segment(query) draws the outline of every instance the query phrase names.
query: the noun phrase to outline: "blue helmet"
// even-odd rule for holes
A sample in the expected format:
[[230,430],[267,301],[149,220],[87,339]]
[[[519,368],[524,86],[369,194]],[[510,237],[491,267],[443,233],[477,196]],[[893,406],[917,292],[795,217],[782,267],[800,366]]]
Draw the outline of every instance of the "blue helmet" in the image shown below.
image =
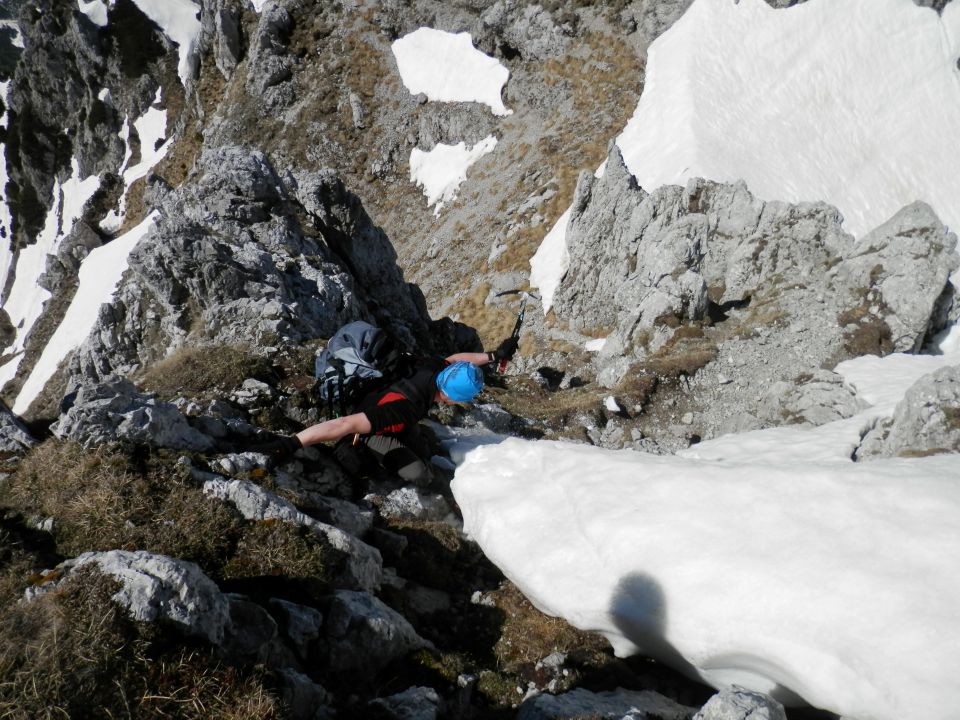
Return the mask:
[[447,397],[456,402],[471,402],[483,388],[483,375],[478,367],[470,363],[461,361],[453,363],[440,372],[436,380],[436,385]]

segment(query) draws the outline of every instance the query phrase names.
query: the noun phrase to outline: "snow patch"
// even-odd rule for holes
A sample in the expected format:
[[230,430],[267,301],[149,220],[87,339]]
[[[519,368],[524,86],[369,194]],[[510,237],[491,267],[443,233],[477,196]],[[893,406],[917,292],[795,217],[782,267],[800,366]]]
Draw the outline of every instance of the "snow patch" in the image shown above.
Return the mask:
[[767,464],[720,462],[601,449],[564,443],[510,439],[470,451],[451,484],[469,535],[539,609],[606,636],[620,656],[643,651],[719,687],[734,683],[785,699],[797,694],[815,706],[846,716],[891,720],[909,717],[942,720],[954,717],[960,698],[954,669],[960,665],[960,575],[955,571],[960,558],[960,494],[956,456],[841,464],[785,459]]
[[423,27],[393,42],[392,49],[403,83],[413,95],[424,93],[431,101],[452,102],[478,102],[488,105],[496,116],[505,116],[513,113],[504,106],[501,97],[502,88],[509,79],[509,70],[497,60],[475,49],[469,33],[452,33]]
[[599,352],[603,350],[607,342],[607,338],[600,338],[591,340],[584,343],[584,349],[590,352]]
[[554,295],[569,267],[570,258],[566,243],[566,231],[571,212],[568,208],[560,217],[544,238],[530,262],[531,270],[529,279],[531,286],[539,289],[541,295],[543,312],[545,316],[552,306]]
[[[105,27],[108,23],[108,5],[102,0],[78,0],[80,12],[89,18],[92,22],[100,27]],[[112,1],[109,6],[112,6]]]
[[111,300],[128,265],[129,254],[139,241],[148,234],[155,222],[158,212],[153,212],[140,224],[122,236],[90,252],[81,265],[78,275],[79,287],[61,323],[44,349],[42,354],[23,386],[13,407],[15,414],[24,414],[56,371],[60,363],[85,340],[94,328],[102,305]]
[[3,304],[17,333],[14,343],[5,349],[3,354],[16,356],[0,368],[0,387],[15,376],[21,360],[27,337],[42,313],[44,303],[49,299],[50,293],[39,285],[39,281],[46,269],[48,256],[56,253],[62,241],[71,232],[74,222],[79,218],[86,203],[100,187],[100,179],[96,175],[80,180],[78,163],[75,157],[72,161],[72,175],[65,183],[55,182],[53,193],[54,204],[47,216],[44,227],[34,244],[20,251],[16,264],[16,275],[9,294]]
[[617,140],[628,168],[647,191],[699,177],[728,182],[743,179],[757,197],[794,202],[823,200],[837,206],[844,216],[846,229],[859,238],[917,199],[929,203],[948,226],[960,229],[960,172],[960,146],[953,139],[960,122],[960,85],[956,64],[960,40],[960,10],[956,1],[947,7],[943,16],[905,0],[815,0],[783,10],[773,10],[762,0],[696,0],[684,16],[650,46],[644,90],[632,118]]
[[467,169],[485,155],[493,151],[497,143],[497,138],[490,136],[469,149],[464,142],[453,145],[437,144],[431,151],[425,151],[415,148],[410,152],[410,179],[422,187],[427,198],[428,205],[436,204],[434,215],[439,216],[441,208],[456,197],[459,186],[465,180]]
[[[125,142],[125,155],[120,170],[125,186],[120,198],[118,210],[111,210],[101,222],[99,227],[108,232],[116,231],[122,224],[125,216],[127,192],[135,181],[147,175],[153,167],[165,157],[173,143],[173,138],[166,139],[167,129],[167,111],[151,106],[133,124],[141,145],[140,161],[132,167],[127,167],[132,154],[129,141],[130,137],[129,118],[125,118],[118,136]],[[160,103],[162,90],[158,89],[153,105]]]
[[[11,248],[12,236],[12,217],[9,210],[8,199],[6,193],[6,187],[8,180],[4,143],[0,143],[0,294],[6,285],[13,258],[13,253]],[[0,121],[0,127],[4,128],[8,127],[9,114],[6,108],[10,81],[0,81],[0,97],[3,101],[5,109]]]

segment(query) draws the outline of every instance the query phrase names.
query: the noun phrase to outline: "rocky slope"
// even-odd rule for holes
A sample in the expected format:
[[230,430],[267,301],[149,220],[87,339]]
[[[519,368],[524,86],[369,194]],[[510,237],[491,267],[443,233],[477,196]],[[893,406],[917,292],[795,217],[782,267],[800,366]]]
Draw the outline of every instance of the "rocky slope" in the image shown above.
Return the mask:
[[[744,185],[693,181],[685,187],[639,188],[607,141],[622,128],[642,89],[646,47],[685,11],[691,0],[606,3],[491,1],[461,3],[276,1],[257,10],[243,0],[203,0],[196,74],[184,86],[178,74],[178,47],[130,0],[116,0],[102,28],[70,2],[22,3],[17,20],[24,39],[7,95],[8,125],[4,130],[13,252],[33,244],[74,168],[101,183],[46,264],[40,283],[52,295],[27,340],[18,375],[2,391],[11,405],[75,296],[81,261],[155,213],[152,228],[129,256],[129,269],[89,335],[65,360],[21,420],[0,411],[0,445],[9,468],[0,485],[3,537],[13,549],[0,556],[5,617],[16,630],[0,646],[0,669],[14,694],[46,666],[25,629],[59,613],[82,628],[89,582],[125,609],[111,623],[135,622],[142,667],[167,667],[175,648],[196,648],[244,679],[239,689],[259,688],[257,709],[233,717],[579,717],[691,717],[784,717],[783,710],[765,698],[733,691],[715,696],[649,662],[616,660],[601,641],[538,615],[456,530],[456,506],[445,483],[422,493],[382,477],[365,489],[346,476],[324,449],[307,451],[280,469],[242,450],[266,430],[293,431],[319,417],[309,393],[311,352],[345,322],[362,317],[388,327],[409,347],[435,352],[489,347],[512,327],[515,306],[498,292],[527,286],[530,256],[568,205],[571,263],[549,315],[531,312],[517,362],[484,407],[443,417],[450,424],[666,453],[721,434],[791,423],[824,424],[860,409],[833,367],[844,359],[868,353],[915,352],[960,313],[948,276],[959,266],[955,238],[925,204],[910,205],[855,245],[832,206],[759,201]],[[431,104],[403,87],[389,44],[421,26],[472,33],[475,45],[510,68],[505,118],[476,103]],[[956,378],[946,372],[919,383],[890,422],[868,433],[857,458],[959,450]],[[408,176],[410,150],[481,140],[493,132],[503,150],[475,165],[460,197],[436,217]],[[171,147],[149,176],[126,186],[123,170],[150,152],[129,122],[154,106],[159,93]],[[140,697],[140,717],[172,710],[144,699],[167,692],[167,678],[153,678]],[[93,682],[97,698],[110,712],[131,702]],[[68,714],[77,679],[50,688]],[[0,709],[15,708],[26,697],[1,691]],[[583,343],[602,336],[604,349],[592,356]],[[121,227],[102,222],[123,207]],[[599,180],[591,172],[606,158],[608,170]]]

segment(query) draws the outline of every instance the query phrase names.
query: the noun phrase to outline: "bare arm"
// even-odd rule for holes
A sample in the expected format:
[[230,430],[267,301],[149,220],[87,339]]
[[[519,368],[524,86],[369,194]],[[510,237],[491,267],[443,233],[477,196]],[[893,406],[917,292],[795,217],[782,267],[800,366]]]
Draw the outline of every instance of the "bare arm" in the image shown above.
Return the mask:
[[465,352],[463,353],[457,353],[447,357],[446,360],[451,363],[458,362],[466,362],[474,365],[481,366],[485,365],[491,362],[490,353],[473,353]]
[[368,434],[372,428],[369,420],[363,412],[354,414],[330,420],[310,426],[296,435],[304,447],[318,443],[335,441],[352,434]]

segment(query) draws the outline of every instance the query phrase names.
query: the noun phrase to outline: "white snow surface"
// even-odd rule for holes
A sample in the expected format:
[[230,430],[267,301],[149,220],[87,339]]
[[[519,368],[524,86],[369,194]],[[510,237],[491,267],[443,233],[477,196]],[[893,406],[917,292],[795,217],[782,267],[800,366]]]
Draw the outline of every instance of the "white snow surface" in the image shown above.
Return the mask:
[[[12,231],[12,217],[10,213],[6,191],[8,179],[6,167],[5,144],[0,143],[0,294],[5,286],[13,258],[11,247]],[[7,95],[10,81],[1,81],[0,86],[0,95],[6,109]],[[0,121],[0,127],[8,128],[9,112],[5,109]]]
[[[135,181],[147,175],[153,167],[165,157],[173,143],[174,137],[167,138],[167,111],[151,105],[133,124],[140,142],[141,150],[139,162],[135,166],[127,167],[132,154],[129,141],[130,137],[129,118],[125,118],[118,136],[125,142],[125,155],[120,169],[125,186],[120,198],[118,210],[111,210],[99,225],[104,231],[113,232],[122,225],[125,216],[127,192]],[[160,104],[162,91],[158,90],[153,104]]]
[[466,178],[467,169],[483,156],[493,151],[498,140],[493,136],[489,136],[469,149],[463,141],[455,145],[437,144],[431,151],[423,151],[415,147],[411,152],[409,163],[411,180],[421,186],[427,198],[428,205],[436,205],[434,215],[438,217],[443,206],[455,199],[460,185]]
[[835,205],[845,217],[845,228],[858,238],[888,219],[903,207],[919,199],[929,203],[949,227],[960,230],[960,145],[954,140],[960,123],[960,75],[956,65],[960,47],[960,12],[955,1],[942,16],[909,0],[814,0],[786,9],[773,9],[762,0],[696,0],[682,18],[650,46],[644,89],[634,114],[617,141],[629,169],[646,190],[699,177],[720,181],[742,180],[760,198],[793,202],[823,200]]
[[108,4],[103,0],[78,0],[80,12],[88,17],[92,22],[100,27],[105,27],[108,23]]
[[392,47],[402,81],[413,95],[424,93],[429,100],[445,102],[478,102],[488,105],[496,116],[505,116],[512,114],[504,105],[500,94],[509,77],[509,70],[497,60],[474,48],[471,35],[465,32],[456,34],[425,27],[421,28],[395,41]]
[[531,286],[539,289],[542,300],[542,308],[545,316],[552,306],[555,293],[568,269],[570,257],[566,242],[566,232],[571,210],[567,208],[544,238],[530,262],[531,269],[529,278]]
[[583,629],[602,632],[621,655],[642,651],[719,687],[734,683],[788,700],[795,694],[815,705],[852,718],[945,720],[956,717],[960,691],[954,672],[960,665],[960,490],[957,456],[861,463],[827,461],[731,462],[659,456],[548,441],[507,440],[470,451],[452,484],[468,533],[536,606]]
[[2,354],[15,354],[13,358],[0,368],[0,387],[14,377],[21,361],[26,339],[42,312],[44,304],[51,294],[37,283],[45,271],[48,256],[56,253],[62,241],[71,230],[75,221],[80,217],[83,207],[100,186],[100,178],[94,175],[81,180],[78,162],[74,157],[72,161],[73,174],[63,185],[57,180],[53,189],[54,204],[47,216],[44,227],[34,244],[20,251],[16,264],[16,274],[9,295],[5,297],[2,308],[6,310],[17,333],[14,343],[4,350]]
[[86,339],[95,326],[101,306],[112,298],[128,265],[129,254],[139,241],[150,232],[159,213],[154,212],[133,229],[108,243],[91,251],[82,263],[78,274],[79,286],[63,319],[51,338],[18,395],[13,407],[15,414],[24,414],[56,371],[60,363]]

